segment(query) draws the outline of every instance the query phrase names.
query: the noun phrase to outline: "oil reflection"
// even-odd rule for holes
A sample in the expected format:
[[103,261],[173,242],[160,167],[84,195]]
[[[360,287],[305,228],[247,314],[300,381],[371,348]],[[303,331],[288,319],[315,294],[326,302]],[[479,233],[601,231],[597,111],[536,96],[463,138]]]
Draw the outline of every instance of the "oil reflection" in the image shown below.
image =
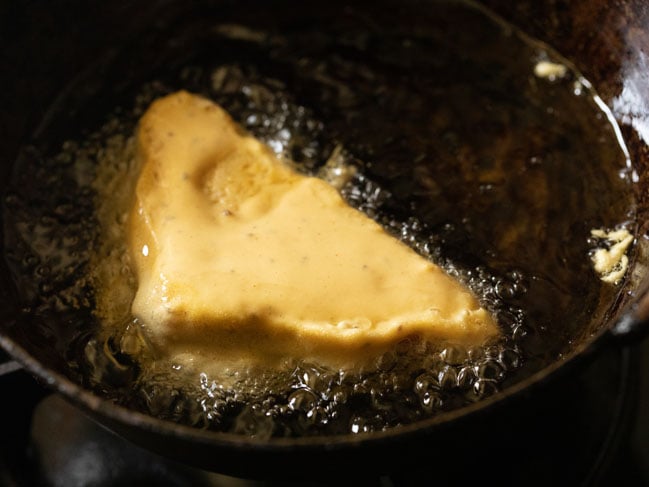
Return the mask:
[[644,142],[649,144],[649,96],[649,61],[647,55],[639,49],[634,56],[629,60],[623,68],[623,84],[621,92],[617,97],[613,99],[612,106],[613,113],[620,122],[632,126]]

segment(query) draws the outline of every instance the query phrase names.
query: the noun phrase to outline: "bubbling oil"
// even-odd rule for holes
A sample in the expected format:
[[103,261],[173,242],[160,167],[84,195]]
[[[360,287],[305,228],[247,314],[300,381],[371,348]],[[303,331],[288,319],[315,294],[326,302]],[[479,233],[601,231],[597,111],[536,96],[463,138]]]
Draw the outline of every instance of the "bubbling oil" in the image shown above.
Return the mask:
[[[632,169],[613,122],[587,81],[555,52],[465,1],[433,1],[431,11],[399,23],[407,9],[390,12],[348,7],[326,23],[279,32],[263,27],[195,19],[178,28],[178,37],[197,58],[174,63],[164,73],[138,84],[84,133],[73,133],[59,146],[37,141],[22,152],[5,205],[6,252],[27,316],[39,318],[40,332],[67,361],[67,375],[111,400],[161,418],[198,427],[258,437],[353,434],[393,428],[471,404],[500,391],[564,355],[577,335],[605,316],[617,290],[601,283],[590,269],[588,239],[592,227],[630,226],[633,219]],[[332,180],[348,203],[373,217],[387,230],[470,287],[498,321],[504,336],[497,344],[473,349],[409,340],[356,370],[336,370],[287,358],[279,369],[190,370],[158,356],[140,323],[129,314],[135,286],[124,232],[137,172],[134,135],[138,119],[154,99],[179,89],[200,93],[222,105],[239,123],[302,172]],[[566,68],[551,79],[534,74],[535,65],[548,60]],[[207,21],[212,39],[201,38],[201,47],[191,46],[184,33],[202,29]],[[95,314],[110,303],[110,319]],[[56,110],[50,120],[64,119]]]

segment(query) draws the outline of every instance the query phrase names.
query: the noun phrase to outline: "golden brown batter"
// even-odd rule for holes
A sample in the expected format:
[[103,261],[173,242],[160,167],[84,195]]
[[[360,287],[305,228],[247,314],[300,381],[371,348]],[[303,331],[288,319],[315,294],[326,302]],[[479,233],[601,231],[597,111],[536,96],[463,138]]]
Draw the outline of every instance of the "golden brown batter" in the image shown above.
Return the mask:
[[206,99],[181,91],[154,102],[141,121],[138,134],[139,154],[142,165],[132,216],[130,244],[138,277],[138,287],[132,310],[159,343],[172,354],[203,361],[224,358],[271,360],[287,357],[315,359],[328,363],[353,364],[368,354],[379,352],[401,340],[413,336],[436,341],[449,341],[469,345],[482,343],[498,334],[497,325],[469,291],[439,268],[384,231],[376,222],[346,204],[337,191],[323,180],[298,174],[256,139],[245,133],[221,108]]

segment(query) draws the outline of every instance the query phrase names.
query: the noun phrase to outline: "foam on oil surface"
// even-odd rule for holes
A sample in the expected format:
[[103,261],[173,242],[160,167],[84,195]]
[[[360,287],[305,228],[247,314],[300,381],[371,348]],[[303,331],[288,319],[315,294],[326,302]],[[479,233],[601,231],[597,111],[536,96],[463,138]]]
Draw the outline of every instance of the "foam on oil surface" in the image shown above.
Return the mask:
[[[288,360],[278,371],[240,368],[207,371],[183,370],[181,365],[155,359],[155,349],[147,343],[146,334],[128,313],[136,283],[133,278],[125,245],[125,221],[137,168],[132,137],[126,133],[108,136],[109,145],[98,149],[99,169],[94,185],[98,195],[97,211],[104,237],[91,265],[94,281],[101,288],[96,297],[106,302],[98,307],[109,312],[101,319],[120,324],[109,335],[89,342],[84,353],[101,382],[121,368],[123,357],[134,357],[141,364],[134,394],[127,400],[157,416],[205,427],[258,436],[294,436],[324,433],[358,433],[393,427],[476,401],[497,391],[503,378],[520,365],[521,355],[512,336],[523,334],[523,315],[519,310],[508,307],[503,299],[525,292],[523,277],[515,272],[499,278],[483,269],[464,269],[449,262],[444,263],[447,271],[468,284],[491,310],[509,318],[503,321],[507,338],[492,347],[468,350],[424,343],[406,342],[359,370],[330,370],[315,364]],[[280,155],[301,153],[300,170],[337,178],[351,167],[362,165],[339,146],[332,154],[321,154],[314,142],[321,138],[323,124],[314,120],[309,110],[294,103],[286,95],[277,103],[278,95],[258,85],[256,79],[246,80],[239,69],[220,67],[218,79],[239,77],[240,92],[250,97],[245,115],[234,113],[235,117],[245,120],[252,131],[260,119],[264,120],[257,135]],[[351,204],[377,219],[393,234],[428,258],[438,257],[434,239],[414,216],[403,222],[381,210],[391,195],[360,172],[350,171],[346,184],[341,184],[341,192]],[[154,99],[160,91],[151,85],[143,89],[133,114],[140,113],[148,101]],[[107,127],[118,128],[122,122],[111,121]],[[310,141],[311,149],[303,147],[301,141]]]

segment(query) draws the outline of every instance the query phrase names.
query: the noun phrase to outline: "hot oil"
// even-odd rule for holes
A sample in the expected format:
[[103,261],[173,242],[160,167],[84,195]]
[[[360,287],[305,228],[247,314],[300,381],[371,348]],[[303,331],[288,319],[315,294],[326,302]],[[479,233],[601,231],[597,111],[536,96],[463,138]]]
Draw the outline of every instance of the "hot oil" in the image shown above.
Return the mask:
[[[358,433],[395,427],[475,402],[518,381],[571,351],[572,342],[605,318],[618,288],[601,282],[589,262],[590,229],[625,226],[633,231],[633,171],[613,121],[586,80],[552,49],[529,38],[467,2],[433,2],[427,11],[406,4],[378,10],[362,3],[337,9],[335,2],[317,18],[298,11],[299,23],[264,25],[264,14],[252,20],[236,10],[216,21],[208,16],[191,17],[165,31],[170,58],[115,97],[116,110],[99,114],[83,133],[72,128],[58,144],[38,139],[23,151],[5,207],[7,257],[24,303],[23,326],[66,358],[69,376],[119,403],[168,419],[202,427],[260,437]],[[135,286],[124,238],[126,214],[137,172],[133,134],[139,117],[153,99],[179,89],[202,93],[223,106],[241,124],[305,173],[335,178],[346,200],[380,222],[390,232],[470,286],[496,318],[504,334],[501,342],[489,347],[466,350],[454,346],[405,342],[360,370],[329,370],[317,364],[287,360],[282,370],[191,371],[162,359],[128,310]],[[71,103],[82,117],[92,97],[80,101],[78,95],[65,97],[49,116],[49,123],[77,127],[66,119]],[[558,75],[539,75],[534,68],[547,61],[566,69]],[[110,310],[97,317],[96,309]]]

